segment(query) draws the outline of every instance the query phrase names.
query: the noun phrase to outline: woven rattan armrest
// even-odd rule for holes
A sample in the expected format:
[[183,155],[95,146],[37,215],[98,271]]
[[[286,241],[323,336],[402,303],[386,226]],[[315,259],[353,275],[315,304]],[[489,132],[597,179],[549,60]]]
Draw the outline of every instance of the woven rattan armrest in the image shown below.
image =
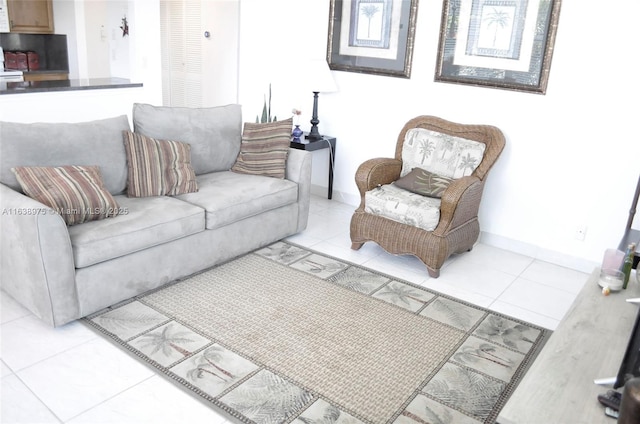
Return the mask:
[[402,161],[392,158],[376,158],[365,161],[358,167],[355,177],[355,181],[363,200],[366,192],[380,185],[388,184],[397,180],[400,176],[402,165]]
[[435,235],[443,235],[455,228],[469,221],[477,216],[482,194],[484,183],[477,177],[472,175],[453,180],[452,182],[443,193],[441,200],[440,211],[440,220],[437,227],[433,230]]

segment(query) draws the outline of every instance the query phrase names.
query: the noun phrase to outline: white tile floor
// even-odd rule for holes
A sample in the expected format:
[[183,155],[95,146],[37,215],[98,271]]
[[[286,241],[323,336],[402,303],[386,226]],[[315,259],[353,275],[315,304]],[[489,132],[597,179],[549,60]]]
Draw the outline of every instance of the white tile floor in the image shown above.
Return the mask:
[[[152,370],[97,335],[82,323],[75,322],[55,330],[42,323],[1,290],[1,362],[0,423],[198,423],[219,424],[228,422],[211,408],[155,374]],[[358,251],[350,250],[349,223],[354,207],[312,195],[312,203],[308,230],[290,238],[292,242],[381,271],[456,297],[551,329],[555,328],[588,278],[586,274],[478,243],[471,252],[449,258],[438,279],[430,279],[423,265],[415,257],[390,255],[373,243],[367,243]]]

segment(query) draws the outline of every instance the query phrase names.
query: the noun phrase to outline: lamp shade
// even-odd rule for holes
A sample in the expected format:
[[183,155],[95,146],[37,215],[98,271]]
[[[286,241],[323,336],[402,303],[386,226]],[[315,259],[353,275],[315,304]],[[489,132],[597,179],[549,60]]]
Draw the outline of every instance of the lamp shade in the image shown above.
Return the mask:
[[305,69],[305,79],[307,83],[307,87],[313,92],[333,92],[337,91],[337,88],[328,64],[325,59],[311,59]]

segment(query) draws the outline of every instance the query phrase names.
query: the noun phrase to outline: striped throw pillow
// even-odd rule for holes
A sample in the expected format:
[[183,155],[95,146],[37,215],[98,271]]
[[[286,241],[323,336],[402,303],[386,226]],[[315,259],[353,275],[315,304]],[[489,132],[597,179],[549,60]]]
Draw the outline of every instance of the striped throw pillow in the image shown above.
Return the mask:
[[236,161],[231,170],[238,173],[267,176],[281,179],[285,178],[286,162],[289,149],[292,129],[292,118],[287,120],[268,123],[245,123],[243,130],[241,148]]
[[190,144],[182,142],[163,140],[159,140],[129,131],[124,131],[124,142],[126,151],[128,167],[128,176],[127,193],[128,197],[173,196],[198,191],[196,176],[191,164]]
[[105,189],[99,167],[95,166],[61,166],[59,167],[16,167],[12,169],[24,193],[30,197],[46,205],[62,216],[66,224],[70,226],[82,223],[116,216],[119,212],[119,206],[111,194]]

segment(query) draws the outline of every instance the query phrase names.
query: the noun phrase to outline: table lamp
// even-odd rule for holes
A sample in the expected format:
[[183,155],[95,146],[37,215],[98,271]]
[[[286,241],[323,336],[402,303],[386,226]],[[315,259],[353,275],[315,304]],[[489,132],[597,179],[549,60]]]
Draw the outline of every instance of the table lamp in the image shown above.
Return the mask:
[[319,119],[318,118],[318,94],[321,92],[333,92],[337,91],[337,88],[330,70],[328,64],[325,59],[315,59],[310,61],[305,69],[307,85],[313,93],[314,97],[312,118],[310,122],[312,125],[310,131],[306,138],[311,141],[323,139],[318,130]]

